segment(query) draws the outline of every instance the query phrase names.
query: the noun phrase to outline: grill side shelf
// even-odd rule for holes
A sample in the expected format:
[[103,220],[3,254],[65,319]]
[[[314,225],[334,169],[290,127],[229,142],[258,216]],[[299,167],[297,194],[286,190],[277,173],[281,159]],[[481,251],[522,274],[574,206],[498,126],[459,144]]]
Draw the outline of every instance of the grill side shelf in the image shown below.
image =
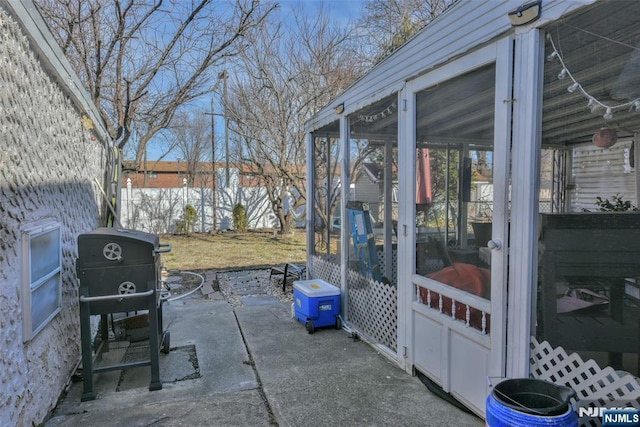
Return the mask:
[[79,298],[80,302],[91,302],[113,300],[119,300],[135,298],[146,297],[152,295],[155,291],[155,289],[150,289],[144,292],[126,294],[108,295],[91,297],[87,297],[82,295]]

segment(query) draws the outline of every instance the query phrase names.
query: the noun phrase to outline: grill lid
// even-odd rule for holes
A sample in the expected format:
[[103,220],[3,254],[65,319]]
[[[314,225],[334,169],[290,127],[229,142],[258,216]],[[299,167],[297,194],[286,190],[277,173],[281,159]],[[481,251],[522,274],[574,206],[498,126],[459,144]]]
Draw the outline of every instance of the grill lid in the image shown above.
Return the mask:
[[123,266],[155,263],[158,254],[159,239],[157,235],[140,231],[118,228],[110,228],[102,227],[78,236],[78,257],[76,268],[105,267],[119,265]]

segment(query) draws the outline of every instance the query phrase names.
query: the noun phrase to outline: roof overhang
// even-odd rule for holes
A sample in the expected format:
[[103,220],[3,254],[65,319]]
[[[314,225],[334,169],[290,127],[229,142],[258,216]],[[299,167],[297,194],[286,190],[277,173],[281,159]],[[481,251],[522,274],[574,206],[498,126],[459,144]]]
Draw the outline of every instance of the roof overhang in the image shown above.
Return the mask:
[[[468,52],[481,47],[491,41],[510,33],[515,34],[544,26],[580,8],[590,5],[598,0],[550,0],[543,3],[540,18],[527,25],[513,27],[508,14],[524,2],[504,0],[500,1],[480,2],[462,1],[455,4],[436,18],[401,47],[376,65],[367,73],[305,123],[305,132],[313,132],[323,128],[339,120],[342,115],[349,115],[392,95],[399,92],[407,82],[427,73]],[[344,109],[339,115],[334,108],[343,104]]]

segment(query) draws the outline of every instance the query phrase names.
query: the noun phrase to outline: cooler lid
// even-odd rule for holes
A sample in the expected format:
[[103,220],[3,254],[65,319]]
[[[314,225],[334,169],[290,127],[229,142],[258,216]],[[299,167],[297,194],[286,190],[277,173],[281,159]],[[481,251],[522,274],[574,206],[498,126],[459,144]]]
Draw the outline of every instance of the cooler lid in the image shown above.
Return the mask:
[[337,287],[330,284],[323,280],[319,279],[313,279],[311,280],[294,281],[293,285],[295,290],[296,289],[301,292],[305,295],[311,297],[327,296],[340,295],[340,289]]

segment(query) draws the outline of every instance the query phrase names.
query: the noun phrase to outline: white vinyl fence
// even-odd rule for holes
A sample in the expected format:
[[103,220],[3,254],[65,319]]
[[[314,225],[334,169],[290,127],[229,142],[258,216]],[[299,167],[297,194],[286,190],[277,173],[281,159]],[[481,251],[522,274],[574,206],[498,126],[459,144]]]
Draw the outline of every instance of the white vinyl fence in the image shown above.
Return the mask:
[[[123,227],[157,234],[177,232],[178,224],[184,221],[184,213],[187,205],[193,206],[197,212],[196,220],[191,230],[195,232],[210,232],[213,228],[213,205],[212,190],[207,188],[133,188],[129,186],[122,189],[121,198],[120,220]],[[216,189],[216,230],[233,230],[232,210],[237,203],[241,203],[246,209],[250,228],[269,228],[278,226],[278,220],[272,212],[265,188],[260,187],[244,188],[236,186]]]

